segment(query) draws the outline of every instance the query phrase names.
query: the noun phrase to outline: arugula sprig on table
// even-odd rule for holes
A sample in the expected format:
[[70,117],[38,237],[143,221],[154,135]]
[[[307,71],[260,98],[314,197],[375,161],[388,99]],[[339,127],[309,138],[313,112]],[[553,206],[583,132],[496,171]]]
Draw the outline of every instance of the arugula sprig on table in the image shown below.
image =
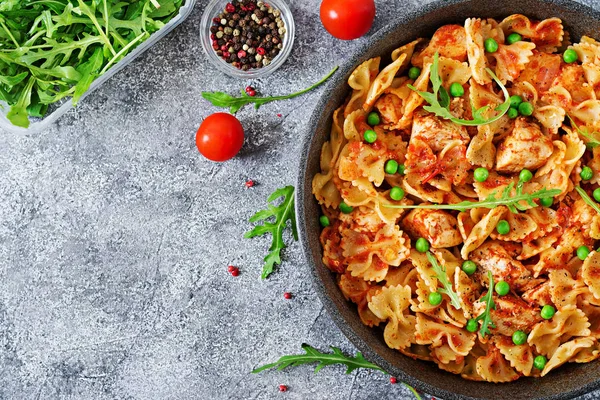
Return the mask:
[[71,97],[74,105],[88,89],[93,81],[126,55],[140,43],[178,14],[184,0],[132,0],[125,2],[118,0],[10,0],[0,2],[0,100],[6,102],[10,107],[7,117],[15,126],[28,127],[30,122],[28,117],[43,117],[47,112],[48,106],[66,97]]
[[228,108],[231,114],[236,114],[244,105],[253,104],[257,110],[263,105],[270,102],[289,99],[302,95],[320,86],[326,81],[340,68],[337,66],[318,82],[305,89],[288,95],[263,97],[259,96],[250,96],[241,88],[241,97],[235,97],[223,92],[202,92],[202,97],[207,100],[213,105],[217,107]]
[[[255,374],[270,369],[276,369],[280,371],[290,367],[294,367],[307,364],[317,363],[314,373],[317,373],[326,366],[335,365],[342,365],[346,366],[346,375],[359,368],[372,369],[386,373],[382,368],[366,360],[363,355],[359,351],[355,357],[344,355],[342,351],[336,347],[331,347],[333,353],[328,353],[322,352],[307,344],[302,344],[302,348],[306,354],[287,355],[280,358],[275,362],[255,369],[251,372]],[[411,385],[404,384],[413,394],[417,400],[421,400],[421,397]]]
[[440,283],[442,284],[443,288],[439,288],[437,291],[442,294],[445,294],[449,296],[451,301],[452,306],[457,309],[461,309],[461,305],[459,301],[458,294],[453,290],[452,283],[448,279],[445,267],[440,266],[435,256],[428,250],[426,253],[427,258],[436,274],[435,276]]
[[502,90],[506,100],[496,108],[497,113],[494,117],[488,118],[484,117],[486,113],[490,108],[489,104],[477,109],[471,104],[473,120],[466,120],[457,118],[452,115],[449,108],[450,104],[450,98],[447,91],[442,85],[442,79],[439,73],[439,55],[436,51],[430,71],[430,80],[432,84],[433,93],[421,91],[417,90],[414,86],[408,84],[408,87],[419,94],[429,105],[422,107],[427,111],[432,113],[441,118],[449,120],[459,125],[474,126],[489,124],[498,120],[510,109],[510,95],[505,87],[490,68],[486,68],[486,72],[492,77]]
[[[454,204],[439,204],[417,205],[383,205],[389,208],[412,209],[430,209],[451,210],[464,211],[475,208],[485,208],[492,209],[499,206],[506,206],[511,212],[516,213],[520,210],[522,211],[539,206],[533,200],[555,197],[561,193],[560,189],[542,189],[530,194],[522,193],[522,185],[517,185],[515,197],[510,195],[514,186],[514,181],[502,190],[502,193],[497,198],[497,191],[492,192],[485,200],[476,202],[470,201],[464,201]],[[528,205],[520,204],[525,201]]]
[[491,334],[489,328],[496,328],[495,323],[491,319],[491,310],[496,308],[493,298],[494,284],[493,277],[491,271],[488,271],[489,287],[487,294],[480,299],[485,302],[486,306],[485,310],[482,314],[475,318],[476,321],[482,321],[481,328],[480,326],[479,332],[484,338],[487,334]]
[[[286,187],[278,189],[268,197],[267,202],[269,203],[267,209],[259,211],[250,218],[251,223],[263,221],[262,225],[258,225],[244,235],[245,238],[251,238],[264,235],[268,233],[272,233],[272,243],[268,254],[264,259],[265,263],[261,276],[264,280],[273,272],[275,264],[281,264],[281,252],[286,246],[282,236],[289,220],[294,239],[298,240],[294,203],[294,186],[286,186]],[[283,197],[282,202],[276,206],[271,203]],[[268,222],[273,219],[274,221]]]

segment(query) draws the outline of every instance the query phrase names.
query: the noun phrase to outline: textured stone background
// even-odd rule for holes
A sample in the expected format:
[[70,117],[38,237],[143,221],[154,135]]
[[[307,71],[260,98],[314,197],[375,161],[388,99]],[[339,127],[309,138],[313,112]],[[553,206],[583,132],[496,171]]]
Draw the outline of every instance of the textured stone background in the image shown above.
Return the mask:
[[[193,14],[185,23],[60,120],[55,127],[39,135],[0,134],[0,399],[354,399],[411,398],[407,389],[400,385],[391,386],[384,374],[359,371],[347,376],[340,367],[328,367],[316,376],[309,367],[252,375],[248,371],[285,353],[297,353],[304,341],[324,350],[329,344],[354,352],[322,308],[313,290],[297,243],[287,249],[283,266],[267,282],[259,279],[263,257],[269,245],[269,238],[243,240],[243,232],[251,228],[246,219],[265,205],[265,199],[275,188],[295,183],[300,146],[318,90],[296,100],[266,105],[258,112],[248,107],[238,114],[246,129],[247,140],[240,156],[224,164],[209,163],[197,153],[193,137],[202,118],[216,111],[200,98],[201,90],[222,90],[234,93],[248,83],[218,74],[207,62],[198,40],[198,23],[207,0],[199,0]],[[294,51],[285,66],[269,79],[251,82],[266,94],[284,94],[305,87],[322,77],[365,39],[345,44],[326,35],[318,20],[318,0],[291,1],[298,29]],[[377,1],[378,17],[372,33],[406,9],[417,7],[421,1]],[[242,274],[235,279],[226,272],[229,264],[239,265]],[[251,177],[259,185],[247,191],[243,183]],[[276,386],[285,383],[291,390],[281,395]],[[294,293],[292,301],[282,298],[285,290]],[[600,7],[599,0],[588,0],[588,4]]]

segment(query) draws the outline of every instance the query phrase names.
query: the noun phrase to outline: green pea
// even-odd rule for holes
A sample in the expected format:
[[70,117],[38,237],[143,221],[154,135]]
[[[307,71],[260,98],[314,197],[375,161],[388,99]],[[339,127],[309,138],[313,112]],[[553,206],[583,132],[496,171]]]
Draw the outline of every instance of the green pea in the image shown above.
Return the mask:
[[366,130],[363,135],[364,140],[368,143],[374,143],[377,139],[377,135],[375,131],[371,130]]
[[537,369],[539,370],[543,370],[545,367],[547,362],[547,358],[546,357],[542,355],[539,355],[534,358],[533,366]]
[[582,170],[580,174],[581,179],[586,181],[592,179],[593,175],[593,171],[590,167],[586,166],[582,169]]
[[554,315],[556,311],[554,307],[551,305],[544,305],[542,308],[541,312],[540,314],[542,318],[547,320],[551,319]]
[[422,238],[417,239],[415,246],[416,250],[421,253],[426,253],[430,248],[430,244],[427,240],[427,239],[420,237]]
[[500,221],[499,221],[496,227],[497,232],[502,235],[507,235],[510,231],[510,226],[507,220],[502,220]]
[[413,80],[415,80],[419,77],[421,73],[421,69],[417,67],[411,67],[408,72],[408,77]]
[[518,330],[514,332],[512,336],[513,343],[516,345],[521,345],[526,343],[527,339],[527,334],[524,332],[520,330]]
[[456,82],[455,82],[451,84],[449,89],[450,94],[454,97],[459,97],[463,96],[465,92],[463,87],[460,83]]
[[352,212],[354,208],[348,205],[344,202],[341,202],[339,206],[340,211],[345,214],[348,214]]
[[587,258],[590,252],[589,248],[587,246],[583,245],[578,248],[577,247],[576,253],[578,258],[583,261],[584,260]]
[[505,281],[500,281],[495,285],[495,289],[496,293],[500,296],[504,296],[507,295],[510,291],[510,285]]
[[403,189],[399,187],[393,187],[390,191],[389,195],[392,200],[399,201],[403,199],[405,195],[405,193]]
[[467,275],[471,275],[475,272],[477,268],[477,264],[474,262],[470,260],[466,260],[468,261],[464,261],[462,265],[462,269]]
[[405,165],[403,164],[399,164],[398,169],[398,174],[403,175],[405,175]]
[[386,174],[395,174],[398,170],[398,162],[395,160],[388,160],[385,165],[384,168]]
[[507,114],[510,119],[514,119],[518,117],[519,113],[517,108],[511,107],[510,107],[507,113]]
[[563,54],[563,60],[567,63],[573,63],[577,61],[578,60],[578,56],[577,52],[573,49],[567,49]]
[[593,191],[593,198],[598,202],[600,202],[600,188],[598,188]]
[[367,123],[371,126],[375,126],[379,124],[380,122],[380,117],[378,113],[376,112],[371,112],[370,114],[369,112],[367,119]]
[[533,113],[534,109],[532,104],[528,102],[523,102],[518,106],[518,110],[521,115],[526,116],[531,116]]
[[330,225],[330,221],[328,217],[326,215],[322,215],[319,220],[322,227],[328,227]]
[[486,52],[490,53],[494,53],[499,50],[497,49],[499,48],[498,44],[496,40],[492,38],[489,38],[485,40],[484,45]]
[[522,97],[519,95],[514,95],[510,97],[510,107],[517,108],[523,101]]
[[442,301],[442,296],[440,293],[436,292],[431,292],[428,297],[428,300],[430,304],[435,306],[440,304]]
[[510,45],[520,41],[522,40],[522,36],[520,34],[516,33],[512,33],[508,35],[506,39],[506,43]]
[[476,320],[475,319],[471,319],[467,321],[466,327],[467,331],[472,332],[476,332],[478,328],[478,324]]
[[478,182],[484,182],[488,179],[489,175],[489,171],[485,168],[481,167],[474,170],[474,179]]
[[554,199],[553,197],[545,197],[547,198],[543,198],[539,199],[540,205],[544,206],[545,207],[550,207],[553,205]]
[[527,169],[523,169],[520,173],[519,176],[519,180],[522,182],[526,182],[530,181],[533,177],[533,176],[532,172]]

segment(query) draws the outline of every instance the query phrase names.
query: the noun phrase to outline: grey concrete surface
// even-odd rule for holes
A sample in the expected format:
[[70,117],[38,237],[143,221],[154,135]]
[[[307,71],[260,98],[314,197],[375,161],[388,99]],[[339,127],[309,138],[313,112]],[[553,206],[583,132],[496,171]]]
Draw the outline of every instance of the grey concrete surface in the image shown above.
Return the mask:
[[[363,370],[345,376],[341,367],[330,367],[315,375],[309,366],[257,375],[248,374],[253,368],[287,353],[297,353],[303,341],[322,349],[335,345],[350,353],[355,351],[333,324],[314,293],[297,242],[284,252],[284,263],[267,282],[258,278],[270,239],[243,240],[241,235],[251,227],[246,220],[265,204],[266,196],[278,187],[295,182],[300,145],[313,104],[322,93],[318,90],[295,100],[266,105],[258,112],[248,107],[238,114],[246,129],[247,139],[240,156],[221,165],[205,161],[195,149],[194,136],[201,119],[218,110],[201,100],[202,90],[221,90],[234,93],[248,83],[218,74],[207,62],[198,39],[198,24],[207,0],[200,0],[190,19],[91,96],[48,131],[38,135],[0,134],[0,399],[387,399],[412,398],[406,387],[390,384],[384,375]],[[307,86],[325,74],[363,41],[339,42],[323,31],[318,20],[318,0],[291,1],[298,28],[294,51],[285,66],[272,77],[252,82],[262,93],[283,94]],[[392,19],[401,9],[419,7],[420,1],[377,1],[378,15],[374,31]],[[226,272],[228,264],[238,265],[242,274],[235,279]],[[250,178],[259,184],[250,190],[243,185]],[[289,392],[278,393],[278,384],[288,384]],[[294,294],[292,301],[283,299],[285,290]],[[585,2],[600,8],[598,0]],[[599,399],[594,393],[586,399]]]

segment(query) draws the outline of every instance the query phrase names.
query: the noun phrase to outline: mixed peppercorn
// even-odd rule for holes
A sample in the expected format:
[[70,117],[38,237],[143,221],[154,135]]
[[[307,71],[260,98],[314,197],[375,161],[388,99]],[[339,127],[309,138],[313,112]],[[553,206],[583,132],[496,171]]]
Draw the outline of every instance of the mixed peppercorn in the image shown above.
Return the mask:
[[285,24],[280,11],[261,1],[251,0],[239,0],[227,4],[223,12],[213,19],[213,24],[210,29],[212,45],[218,56],[236,68],[246,71],[265,67],[269,65],[276,56],[281,52],[286,31]]

